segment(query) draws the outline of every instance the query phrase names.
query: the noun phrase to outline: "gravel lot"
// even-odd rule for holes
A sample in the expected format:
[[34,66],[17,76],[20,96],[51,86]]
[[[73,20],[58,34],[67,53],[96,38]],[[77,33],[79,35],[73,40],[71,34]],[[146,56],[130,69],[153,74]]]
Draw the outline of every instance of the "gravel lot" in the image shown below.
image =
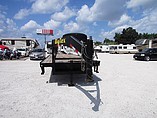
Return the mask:
[[152,61],[148,62],[142,61],[137,61],[133,60],[132,55],[122,54],[120,55],[100,53],[98,55],[101,61],[100,73],[94,74],[94,78],[95,82],[90,84],[84,82],[84,75],[75,75],[73,76],[76,87],[68,87],[67,85],[69,81],[70,75],[60,76],[51,76],[51,68],[46,68],[46,72],[44,75],[40,75],[41,71],[39,65],[39,61],[22,60],[6,61],[0,61],[0,118],[157,118],[157,61]]

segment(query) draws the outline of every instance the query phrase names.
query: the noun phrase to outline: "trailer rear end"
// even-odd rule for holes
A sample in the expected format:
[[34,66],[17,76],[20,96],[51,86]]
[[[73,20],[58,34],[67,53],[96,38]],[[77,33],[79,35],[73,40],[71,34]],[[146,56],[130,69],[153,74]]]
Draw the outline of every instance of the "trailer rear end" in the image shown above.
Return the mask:
[[[41,61],[40,64],[41,70],[42,70],[41,74],[44,74],[45,72],[45,67],[52,67],[52,74],[54,75],[58,75],[71,74],[69,75],[78,74],[86,74],[86,76],[85,80],[88,82],[92,82],[93,81],[92,76],[93,75],[92,66],[97,67],[100,65],[100,61],[96,60],[93,60],[94,54],[93,44],[93,40],[90,38],[91,39],[87,39],[87,37],[85,34],[75,33],[69,33],[71,34],[66,34],[61,38],[57,38],[59,39],[52,40],[52,54],[49,55],[46,59]],[[62,50],[58,48],[66,46],[66,48],[72,48],[75,53],[76,54],[68,53],[67,55],[66,51],[62,51]],[[70,85],[73,85],[72,78],[71,76],[71,80]],[[98,72],[98,69],[95,71]]]

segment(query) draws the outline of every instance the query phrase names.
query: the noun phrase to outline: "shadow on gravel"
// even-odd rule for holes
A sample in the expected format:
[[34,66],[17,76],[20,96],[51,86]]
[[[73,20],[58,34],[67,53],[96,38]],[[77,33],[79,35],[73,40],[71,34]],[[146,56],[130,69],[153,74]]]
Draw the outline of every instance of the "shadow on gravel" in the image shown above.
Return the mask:
[[[85,82],[85,78],[86,76],[82,74],[83,75],[79,74],[77,76],[77,74],[75,75],[74,73],[73,78],[73,82],[75,86],[73,87],[75,87],[85,95],[87,96],[87,98],[92,102],[90,103],[95,105],[92,108],[93,111],[99,111],[99,106],[102,104],[104,103],[102,102],[100,96],[100,92],[99,81],[101,81],[101,79],[95,75],[93,75],[94,82]],[[70,75],[52,75],[52,72],[50,78],[50,79],[48,83],[58,83],[58,86],[65,86],[63,85],[67,86],[70,82]],[[91,90],[91,86],[92,88],[94,90]],[[97,95],[92,95],[95,94]]]
[[[93,75],[94,82],[90,83],[85,83],[81,84],[81,83],[75,86],[78,90],[82,91],[91,101],[91,104],[95,104],[94,105],[92,108],[93,111],[99,111],[99,106],[103,104],[103,102],[101,100],[100,96],[100,92],[99,81],[101,81],[101,79],[95,75]],[[94,90],[87,90],[81,86],[96,86],[94,88],[96,89]],[[94,95],[90,94],[94,92],[96,92],[96,96],[92,96]]]

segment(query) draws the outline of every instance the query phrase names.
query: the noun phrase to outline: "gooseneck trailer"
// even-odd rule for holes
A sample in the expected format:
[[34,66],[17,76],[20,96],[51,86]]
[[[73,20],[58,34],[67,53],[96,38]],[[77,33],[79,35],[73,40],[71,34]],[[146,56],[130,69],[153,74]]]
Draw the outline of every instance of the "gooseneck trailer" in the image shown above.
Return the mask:
[[[41,74],[44,74],[45,72],[45,67],[52,67],[52,73],[53,75],[70,74],[70,75],[77,74],[86,74],[86,78],[84,79],[88,82],[92,82],[93,81],[92,76],[93,75],[92,68],[93,66],[97,68],[100,64],[100,61],[96,60],[93,59],[94,55],[93,41],[91,37],[88,40],[86,35],[81,33],[69,33],[71,34],[66,34],[61,38],[57,38],[59,39],[52,40],[52,47],[51,45],[52,53],[48,57],[40,62],[41,72],[42,70]],[[67,50],[69,48],[75,51],[75,54],[67,53],[67,52],[62,50],[62,47],[64,50],[65,46]],[[69,85],[73,85],[73,80],[71,75],[71,80]],[[98,69],[94,71],[98,73]]]

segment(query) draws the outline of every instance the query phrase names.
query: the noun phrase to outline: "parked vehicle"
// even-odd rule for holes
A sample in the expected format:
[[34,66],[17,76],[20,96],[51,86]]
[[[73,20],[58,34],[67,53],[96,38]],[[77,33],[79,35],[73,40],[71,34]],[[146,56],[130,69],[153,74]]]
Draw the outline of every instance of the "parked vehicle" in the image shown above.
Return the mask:
[[19,52],[15,49],[13,50],[9,50],[11,49],[5,48],[3,51],[0,47],[0,60],[4,60],[2,59],[9,60],[10,59],[11,61],[14,57],[14,59],[19,59],[21,55],[21,52]]
[[103,52],[108,53],[109,51],[109,47],[111,46],[107,45],[101,45],[100,48],[101,48],[101,52]]
[[39,44],[37,40],[32,38],[22,37],[20,38],[0,38],[0,42],[9,48],[9,49],[13,50],[13,48],[14,48],[18,49],[22,47],[27,48],[30,50],[34,49],[35,48],[39,47]]
[[136,60],[143,60],[148,61],[153,60],[157,60],[157,48],[146,48],[144,49],[140,52],[137,53],[132,57]]
[[14,51],[11,50],[10,53],[10,59],[11,61],[14,57],[14,59],[19,59],[21,55],[21,53],[16,50]]
[[94,46],[94,50],[97,52],[108,53],[109,51],[109,45],[100,45],[95,47]]
[[16,50],[19,50],[17,51],[21,53],[21,56],[26,56],[24,57],[29,56],[29,52],[28,48],[20,48]]
[[7,49],[6,48],[3,52],[3,58],[6,59],[10,59],[11,54],[11,50]]
[[2,50],[9,49],[8,47],[4,45],[0,45],[0,49]]
[[125,54],[123,53],[130,54],[134,54],[138,52],[138,50],[135,45],[136,44],[133,44],[129,45],[131,44],[123,45],[124,44],[121,44],[117,45],[100,45],[95,47],[94,50],[97,52],[103,52],[113,54]]
[[45,50],[40,48],[35,48],[37,49],[33,49],[30,53],[29,58],[30,56],[30,60],[37,59],[45,59],[46,55],[45,51],[46,52]]
[[123,53],[130,54],[134,54],[138,52],[138,51],[135,45],[134,44],[128,45],[130,44],[126,45],[121,44],[117,45],[110,45],[110,49],[109,53],[112,54],[125,54]]
[[3,50],[0,49],[0,60],[3,60]]
[[157,48],[157,38],[155,39],[140,39],[135,42],[135,44],[138,50],[141,51],[145,48]]
[[99,46],[95,46],[94,49],[96,52],[102,52],[101,47]]

